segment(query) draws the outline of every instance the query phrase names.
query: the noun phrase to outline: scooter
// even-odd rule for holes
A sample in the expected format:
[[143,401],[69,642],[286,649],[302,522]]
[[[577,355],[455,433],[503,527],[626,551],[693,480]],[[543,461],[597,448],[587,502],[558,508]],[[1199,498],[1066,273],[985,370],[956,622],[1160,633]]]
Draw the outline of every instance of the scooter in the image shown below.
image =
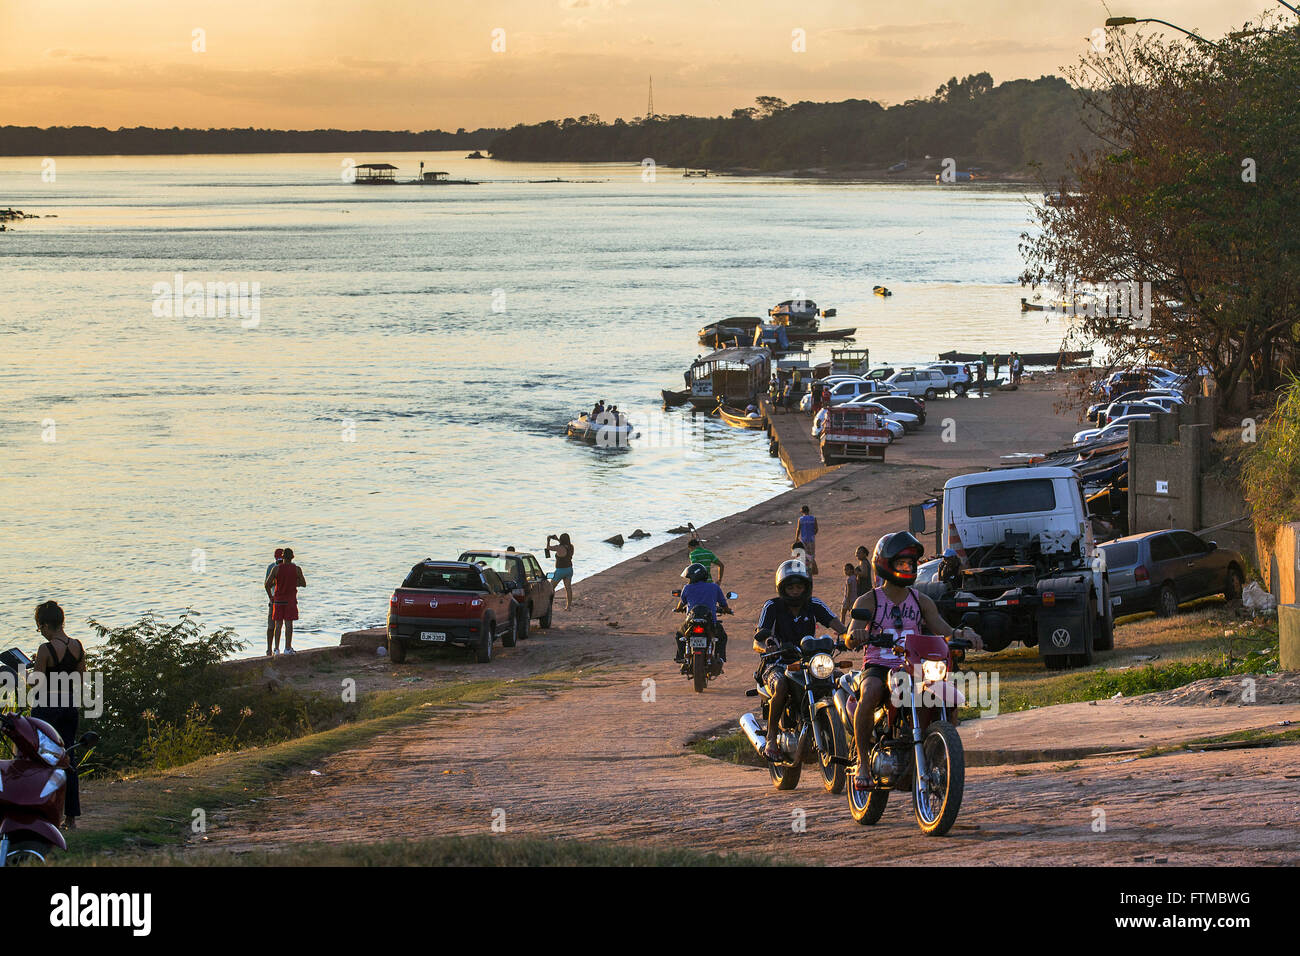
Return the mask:
[[15,758],[0,761],[0,866],[44,863],[52,849],[67,850],[66,842],[58,827],[63,815],[68,772],[71,768],[71,751],[79,747],[93,747],[99,740],[98,734],[89,730],[70,748],[66,748],[60,736],[50,724],[42,720],[13,713],[0,713],[0,734],[12,742]]

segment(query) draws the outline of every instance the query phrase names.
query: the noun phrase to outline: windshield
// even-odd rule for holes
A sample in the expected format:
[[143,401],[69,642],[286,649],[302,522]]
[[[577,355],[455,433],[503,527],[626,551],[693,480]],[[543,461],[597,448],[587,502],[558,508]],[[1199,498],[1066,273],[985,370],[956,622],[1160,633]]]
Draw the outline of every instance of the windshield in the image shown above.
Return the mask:
[[969,485],[965,490],[966,505],[965,510],[967,517],[984,517],[1031,512],[1054,511],[1056,503],[1052,479],[1030,479]]

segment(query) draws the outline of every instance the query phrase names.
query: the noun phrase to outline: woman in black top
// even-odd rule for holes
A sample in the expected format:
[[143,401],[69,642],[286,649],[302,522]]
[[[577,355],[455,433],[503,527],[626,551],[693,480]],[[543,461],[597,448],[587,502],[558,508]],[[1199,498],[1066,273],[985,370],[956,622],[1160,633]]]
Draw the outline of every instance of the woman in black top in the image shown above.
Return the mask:
[[[46,641],[38,650],[33,667],[34,671],[45,675],[45,692],[38,700],[39,706],[32,706],[31,717],[48,722],[61,737],[65,747],[71,747],[76,738],[79,716],[77,700],[72,694],[67,678],[50,678],[54,675],[85,674],[85,652],[81,642],[66,635],[64,628],[65,612],[55,601],[47,601],[36,607],[35,618],[38,629]],[[71,755],[72,765],[69,771],[65,799],[66,828],[73,829],[80,814],[79,787],[75,755]]]

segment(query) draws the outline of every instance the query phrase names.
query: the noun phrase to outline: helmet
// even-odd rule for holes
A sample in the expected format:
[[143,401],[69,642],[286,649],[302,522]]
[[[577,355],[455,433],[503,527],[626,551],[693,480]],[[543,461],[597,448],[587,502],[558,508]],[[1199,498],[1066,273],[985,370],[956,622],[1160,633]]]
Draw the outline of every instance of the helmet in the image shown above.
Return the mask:
[[692,583],[700,583],[709,580],[709,571],[707,567],[700,563],[691,563],[683,572],[681,576],[687,579]]
[[801,602],[811,596],[812,588],[812,579],[804,562],[796,559],[792,559],[784,562],[779,566],[775,574],[775,583],[778,596],[789,601],[784,591],[784,586],[791,581],[800,581],[806,586]]
[[[877,542],[872,557],[872,564],[878,578],[900,585],[911,585],[917,580],[916,566],[924,554],[924,545],[909,532],[897,532],[881,537]],[[910,571],[900,571],[895,569],[895,562],[902,557],[911,557],[914,565]]]

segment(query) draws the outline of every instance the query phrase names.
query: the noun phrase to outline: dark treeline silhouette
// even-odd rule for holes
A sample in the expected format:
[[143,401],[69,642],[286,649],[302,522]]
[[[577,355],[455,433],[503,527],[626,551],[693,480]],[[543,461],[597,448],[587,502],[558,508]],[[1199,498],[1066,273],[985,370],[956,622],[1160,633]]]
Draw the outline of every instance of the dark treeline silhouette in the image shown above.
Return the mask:
[[877,102],[856,99],[833,103],[801,102],[789,105],[774,97],[758,97],[755,107],[735,110],[730,117],[669,116],[604,123],[596,115],[515,127],[495,138],[490,147],[494,159],[546,161],[639,161],[648,156],[661,165],[727,169],[796,170],[818,167],[828,169],[880,169],[908,159],[910,172],[936,169],[941,158],[954,157],[962,170],[975,163],[993,172],[1032,171],[1051,178],[1064,169],[1069,155],[1090,142],[1077,91],[1064,79],[1053,77],[1005,82],[995,87],[988,72],[946,82],[932,97],[886,108]]
[[346,130],[196,129],[135,127],[112,130],[100,127],[81,126],[40,128],[36,127],[0,126],[0,155],[119,155],[345,152],[412,151],[484,147],[501,129],[456,130],[455,134],[439,130],[425,131]]

